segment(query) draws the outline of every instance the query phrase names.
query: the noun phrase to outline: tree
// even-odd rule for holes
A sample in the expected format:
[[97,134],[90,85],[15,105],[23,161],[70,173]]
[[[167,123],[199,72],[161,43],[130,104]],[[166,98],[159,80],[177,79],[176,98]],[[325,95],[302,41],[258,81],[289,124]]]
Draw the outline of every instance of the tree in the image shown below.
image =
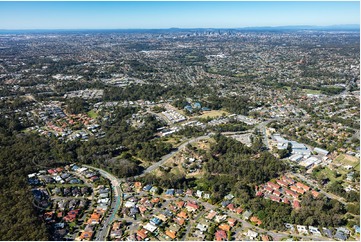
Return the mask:
[[75,97],[77,98],[68,99],[66,102],[67,107],[66,110],[69,113],[73,114],[77,114],[84,113],[88,111],[88,103],[84,100],[81,98]]
[[278,155],[279,155],[280,159],[282,159],[288,156],[288,154],[289,154],[287,149],[281,149],[277,151]]
[[287,147],[288,154],[289,156],[292,152],[292,145],[289,141]]

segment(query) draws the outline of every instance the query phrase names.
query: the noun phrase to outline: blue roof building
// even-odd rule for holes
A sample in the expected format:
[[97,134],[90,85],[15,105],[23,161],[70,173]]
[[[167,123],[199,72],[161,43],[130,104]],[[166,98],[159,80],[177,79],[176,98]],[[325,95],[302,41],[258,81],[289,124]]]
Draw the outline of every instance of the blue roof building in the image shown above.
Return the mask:
[[182,195],[183,194],[183,190],[181,189],[177,189],[175,192],[176,195]]
[[201,108],[201,104],[199,102],[195,102],[194,104],[194,108],[200,109]]
[[193,110],[192,106],[188,105],[184,107],[184,109],[190,112],[194,111]]
[[161,214],[163,214],[168,217],[174,216],[173,215],[173,213],[167,209],[168,210],[166,210]]
[[152,186],[148,184],[149,185],[147,185],[143,187],[143,191],[150,191],[152,187]]
[[348,240],[347,239],[347,237],[342,231],[338,230],[337,231],[334,237],[334,238],[344,241]]
[[131,208],[130,211],[130,216],[133,216],[137,214],[138,212],[139,214],[139,209],[135,206]]
[[74,171],[78,170],[80,168],[76,165],[74,165],[71,169]]
[[162,221],[158,218],[154,217],[150,220],[150,223],[156,226],[160,225]]
[[330,238],[332,238],[332,234],[331,230],[327,229],[328,228],[323,228],[323,231],[326,236]]
[[150,189],[151,194],[152,193],[154,193],[158,192],[158,188],[154,186]]
[[166,191],[166,195],[173,196],[174,194],[174,189],[169,189]]
[[32,189],[32,193],[34,197],[36,200],[40,200],[42,197],[43,193],[39,190],[34,189],[33,191]]
[[228,200],[224,201],[220,204],[224,207],[228,206],[231,202]]
[[360,233],[360,227],[358,225],[354,225],[353,227],[355,231],[355,233]]

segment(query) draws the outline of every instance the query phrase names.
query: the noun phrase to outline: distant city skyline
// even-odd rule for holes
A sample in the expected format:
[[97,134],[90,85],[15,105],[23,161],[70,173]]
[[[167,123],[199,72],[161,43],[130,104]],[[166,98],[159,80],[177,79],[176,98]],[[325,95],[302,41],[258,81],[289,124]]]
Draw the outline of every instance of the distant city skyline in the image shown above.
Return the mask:
[[0,29],[90,29],[146,29],[181,28],[226,28],[292,26],[297,25],[329,26],[331,25],[360,24],[360,5],[359,1],[343,2],[314,2],[310,1],[304,2],[224,2],[138,2],[0,2]]

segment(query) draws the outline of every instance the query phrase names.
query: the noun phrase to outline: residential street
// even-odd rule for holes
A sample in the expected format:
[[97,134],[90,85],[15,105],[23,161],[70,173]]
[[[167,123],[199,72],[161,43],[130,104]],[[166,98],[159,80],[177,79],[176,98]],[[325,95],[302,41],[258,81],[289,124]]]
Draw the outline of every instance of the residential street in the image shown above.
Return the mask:
[[121,181],[111,174],[103,170],[91,166],[83,165],[86,167],[99,171],[101,175],[110,180],[112,185],[113,198],[112,199],[111,205],[108,211],[108,215],[103,221],[101,225],[101,229],[102,228],[96,235],[95,240],[104,241],[105,241],[107,236],[115,217],[121,206],[122,192],[120,187]]

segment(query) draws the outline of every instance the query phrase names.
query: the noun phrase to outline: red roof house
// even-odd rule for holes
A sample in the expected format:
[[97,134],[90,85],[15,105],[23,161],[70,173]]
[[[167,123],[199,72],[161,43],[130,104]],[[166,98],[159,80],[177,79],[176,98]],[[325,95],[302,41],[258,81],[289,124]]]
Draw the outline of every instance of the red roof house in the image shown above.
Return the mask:
[[225,241],[227,238],[226,232],[223,230],[217,230],[215,234],[216,241]]

